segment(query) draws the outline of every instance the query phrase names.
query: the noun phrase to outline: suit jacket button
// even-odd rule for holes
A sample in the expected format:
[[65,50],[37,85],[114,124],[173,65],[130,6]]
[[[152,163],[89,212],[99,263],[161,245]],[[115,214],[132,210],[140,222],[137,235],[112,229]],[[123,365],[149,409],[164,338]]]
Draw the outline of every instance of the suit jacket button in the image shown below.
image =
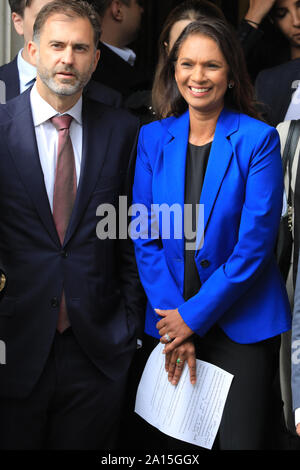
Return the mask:
[[59,306],[59,302],[57,297],[53,297],[51,300],[51,305],[53,308],[57,308]]
[[210,262],[209,261],[205,259],[206,260],[202,260],[200,263],[201,267],[206,268],[210,266]]
[[63,250],[61,253],[61,255],[63,258],[67,258],[68,255],[67,251]]

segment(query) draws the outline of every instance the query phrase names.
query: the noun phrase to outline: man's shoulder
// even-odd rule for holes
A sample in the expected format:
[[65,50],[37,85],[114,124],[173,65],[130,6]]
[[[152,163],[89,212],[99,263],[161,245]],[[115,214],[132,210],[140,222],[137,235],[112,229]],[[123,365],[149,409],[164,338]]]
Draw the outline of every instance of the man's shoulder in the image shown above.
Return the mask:
[[12,73],[17,72],[17,58],[16,56],[13,60],[1,66],[0,67],[0,79],[7,76],[7,75]]
[[[277,77],[281,80],[285,78],[290,78],[291,74],[295,74],[295,80],[300,78],[300,57],[299,59],[295,59],[273,67],[262,70],[258,75],[256,81],[256,85],[264,83],[272,84],[278,88],[281,83],[276,81]],[[282,86],[282,81],[281,84]]]
[[94,80],[90,80],[86,86],[84,90],[86,96],[91,99],[114,107],[120,107],[122,103],[122,95],[117,91],[101,83]]
[[4,104],[0,104],[0,125],[6,124],[8,122],[17,118],[30,108],[30,97],[29,99],[30,92],[30,88],[23,93],[9,100]]
[[127,109],[120,107],[114,107],[91,98],[84,95],[83,100],[83,112],[96,117],[97,116],[104,115],[107,124],[112,123],[118,128],[120,132],[125,128],[131,127],[135,127],[139,126],[139,119],[129,111]]
[[[101,50],[100,60],[106,60],[119,62],[123,63],[123,62],[127,64],[125,60],[121,58],[118,54],[105,44],[100,41],[99,46],[100,52]],[[101,66],[101,61],[100,64]]]

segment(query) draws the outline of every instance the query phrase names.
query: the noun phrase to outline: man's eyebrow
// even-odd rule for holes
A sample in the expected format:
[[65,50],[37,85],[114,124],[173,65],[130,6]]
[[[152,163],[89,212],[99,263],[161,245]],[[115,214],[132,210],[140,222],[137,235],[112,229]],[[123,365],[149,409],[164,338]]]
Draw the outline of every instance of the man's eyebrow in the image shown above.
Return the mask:
[[[90,44],[86,43],[79,43],[76,42],[71,44],[73,48],[74,47],[82,47],[87,49],[90,48]],[[56,44],[63,45],[67,43],[65,41],[52,39],[52,40],[49,41],[49,44]]]
[[90,48],[90,44],[84,43],[76,43],[72,44],[73,47],[77,47],[80,46],[78,47]]

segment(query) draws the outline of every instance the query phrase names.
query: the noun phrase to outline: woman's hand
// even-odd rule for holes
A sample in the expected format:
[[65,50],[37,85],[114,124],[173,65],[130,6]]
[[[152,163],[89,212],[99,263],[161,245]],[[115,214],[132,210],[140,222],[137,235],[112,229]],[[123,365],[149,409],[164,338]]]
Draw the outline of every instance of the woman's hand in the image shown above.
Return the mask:
[[183,320],[179,313],[178,309],[171,310],[167,310],[155,309],[155,312],[159,315],[163,317],[156,325],[156,327],[159,331],[160,339],[161,343],[166,344],[164,351],[166,354],[172,352],[177,347],[190,337],[194,333]]
[[195,348],[194,344],[191,340],[187,340],[182,344],[171,352],[166,354],[165,361],[165,367],[168,374],[168,379],[173,385],[177,385],[180,379],[183,369],[185,362],[187,362],[189,369],[190,377],[190,381],[193,386],[196,382],[196,359]]

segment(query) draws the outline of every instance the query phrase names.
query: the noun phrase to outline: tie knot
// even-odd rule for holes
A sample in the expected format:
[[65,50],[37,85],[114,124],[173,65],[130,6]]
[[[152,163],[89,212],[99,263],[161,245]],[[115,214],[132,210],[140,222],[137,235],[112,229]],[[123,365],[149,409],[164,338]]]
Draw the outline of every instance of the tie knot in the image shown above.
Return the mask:
[[72,119],[73,119],[71,115],[66,114],[61,116],[56,116],[52,118],[51,117],[51,121],[55,127],[58,131],[66,129],[69,129]]

